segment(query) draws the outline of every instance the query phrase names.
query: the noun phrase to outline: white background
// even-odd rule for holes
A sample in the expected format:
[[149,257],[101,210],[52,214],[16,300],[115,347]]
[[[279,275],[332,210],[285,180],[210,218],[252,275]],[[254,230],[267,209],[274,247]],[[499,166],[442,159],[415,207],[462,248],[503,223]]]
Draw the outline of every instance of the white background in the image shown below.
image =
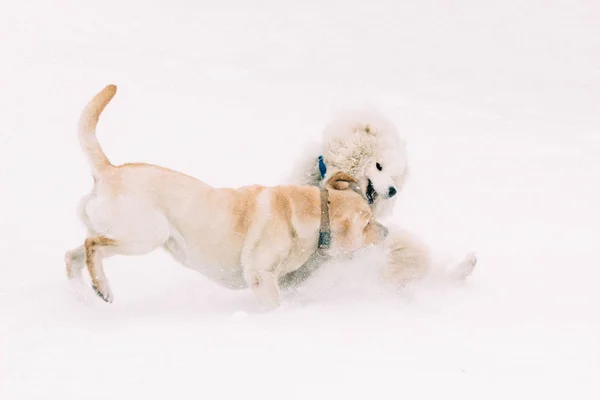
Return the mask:
[[[362,1],[231,1],[74,1],[4,2],[0,5],[0,236],[0,399],[111,399],[196,398],[519,399],[548,398],[599,399],[600,392],[599,306],[600,146],[600,4],[596,1]],[[442,261],[459,260],[467,251],[476,251],[479,259],[475,274],[461,287],[425,283],[397,293],[383,292],[370,273],[381,261],[377,254],[321,271],[299,296],[287,298],[281,310],[260,315],[249,291],[231,292],[180,266],[160,251],[142,257],[114,257],[105,263],[116,301],[108,306],[90,292],[88,300],[76,300],[67,286],[62,254],[83,242],[85,231],[74,214],[78,199],[92,188],[92,179],[76,138],[76,124],[84,104],[109,82],[120,88],[97,128],[100,141],[112,162],[145,161],[180,170],[216,186],[282,183],[304,143],[317,138],[334,111],[345,105],[376,105],[393,120],[406,140],[412,175],[395,209],[396,222],[423,237]]]

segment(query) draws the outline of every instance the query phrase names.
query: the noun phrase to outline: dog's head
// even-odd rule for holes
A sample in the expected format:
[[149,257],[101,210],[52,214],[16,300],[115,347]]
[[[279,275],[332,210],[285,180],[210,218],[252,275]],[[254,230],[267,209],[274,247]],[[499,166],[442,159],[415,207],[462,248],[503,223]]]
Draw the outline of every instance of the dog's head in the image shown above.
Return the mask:
[[329,213],[331,233],[331,247],[330,252],[336,256],[347,255],[366,246],[379,244],[385,239],[388,233],[388,229],[374,220],[373,212],[367,203],[355,178],[343,172],[338,172],[326,181],[325,187],[329,190]]
[[391,213],[397,193],[401,191],[408,173],[407,158],[404,141],[400,137],[394,125],[378,111],[367,111],[347,113],[332,121],[325,129],[325,147],[323,156],[326,164],[328,175],[342,171],[355,178],[376,215],[380,217]]

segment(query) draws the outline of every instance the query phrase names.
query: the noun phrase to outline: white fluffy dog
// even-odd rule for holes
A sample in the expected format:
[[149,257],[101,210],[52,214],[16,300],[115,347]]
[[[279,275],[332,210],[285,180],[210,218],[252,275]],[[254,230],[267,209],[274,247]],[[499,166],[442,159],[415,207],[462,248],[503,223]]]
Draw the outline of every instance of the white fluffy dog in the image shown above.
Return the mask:
[[337,116],[324,130],[322,143],[312,145],[302,154],[293,171],[289,182],[319,186],[325,177],[341,171],[349,174],[358,179],[378,218],[390,216],[396,199],[395,195],[403,188],[408,172],[407,157],[404,143],[392,122],[376,110],[365,110],[359,111],[347,110]]
[[[391,216],[397,198],[396,194],[402,190],[409,172],[405,143],[394,124],[380,112],[374,109],[367,110],[348,110],[340,113],[324,129],[321,143],[310,145],[299,158],[289,178],[290,183],[320,186],[331,176],[341,171],[351,175],[359,182],[361,189],[371,205],[375,218],[380,219]],[[384,245],[388,261],[387,265],[383,270],[383,278],[388,281],[402,285],[426,276],[430,270],[431,258],[429,249],[409,232],[397,228],[391,231]],[[471,252],[464,260],[448,272],[451,278],[464,279],[471,273],[476,263],[476,257]],[[323,262],[318,259],[313,259],[302,268],[286,278],[288,286],[295,284],[309,276],[311,272]]]

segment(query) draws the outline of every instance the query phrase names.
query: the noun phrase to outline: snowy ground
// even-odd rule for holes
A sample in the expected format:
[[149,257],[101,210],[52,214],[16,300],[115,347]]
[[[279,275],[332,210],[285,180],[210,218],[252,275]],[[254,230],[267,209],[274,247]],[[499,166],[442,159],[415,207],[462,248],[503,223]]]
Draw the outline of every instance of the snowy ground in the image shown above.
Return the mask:
[[[0,399],[276,398],[359,399],[467,399],[600,398],[600,306],[598,245],[600,218],[600,8],[597,1],[379,1],[219,2],[219,6],[179,0],[148,2],[105,0],[93,3],[74,0],[0,3],[0,186],[2,190],[0,257]],[[110,306],[93,297],[78,302],[67,289],[62,254],[83,241],[84,230],[75,217],[75,205],[93,184],[74,132],[79,113],[89,98],[108,83],[116,83],[120,90],[102,118],[98,131],[101,143],[113,162],[148,161],[184,171],[217,186],[281,183],[303,143],[317,137],[334,110],[344,105],[375,104],[393,119],[408,142],[412,177],[396,209],[396,223],[415,231],[433,247],[441,260],[455,260],[474,249],[480,259],[475,273],[463,287],[428,283],[394,294],[375,285],[371,272],[381,262],[377,254],[365,254],[362,261],[323,269],[297,297],[288,297],[282,309],[270,314],[257,313],[251,293],[224,290],[193,271],[183,269],[161,252],[139,257],[108,259],[106,268],[116,299]]]

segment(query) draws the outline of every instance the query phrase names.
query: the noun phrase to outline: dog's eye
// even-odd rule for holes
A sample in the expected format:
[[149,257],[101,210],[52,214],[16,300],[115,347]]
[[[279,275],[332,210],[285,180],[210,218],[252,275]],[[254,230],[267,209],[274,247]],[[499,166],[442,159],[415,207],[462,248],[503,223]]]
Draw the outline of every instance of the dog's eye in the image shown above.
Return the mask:
[[380,163],[376,163],[376,166],[377,170],[382,171],[382,167]]

